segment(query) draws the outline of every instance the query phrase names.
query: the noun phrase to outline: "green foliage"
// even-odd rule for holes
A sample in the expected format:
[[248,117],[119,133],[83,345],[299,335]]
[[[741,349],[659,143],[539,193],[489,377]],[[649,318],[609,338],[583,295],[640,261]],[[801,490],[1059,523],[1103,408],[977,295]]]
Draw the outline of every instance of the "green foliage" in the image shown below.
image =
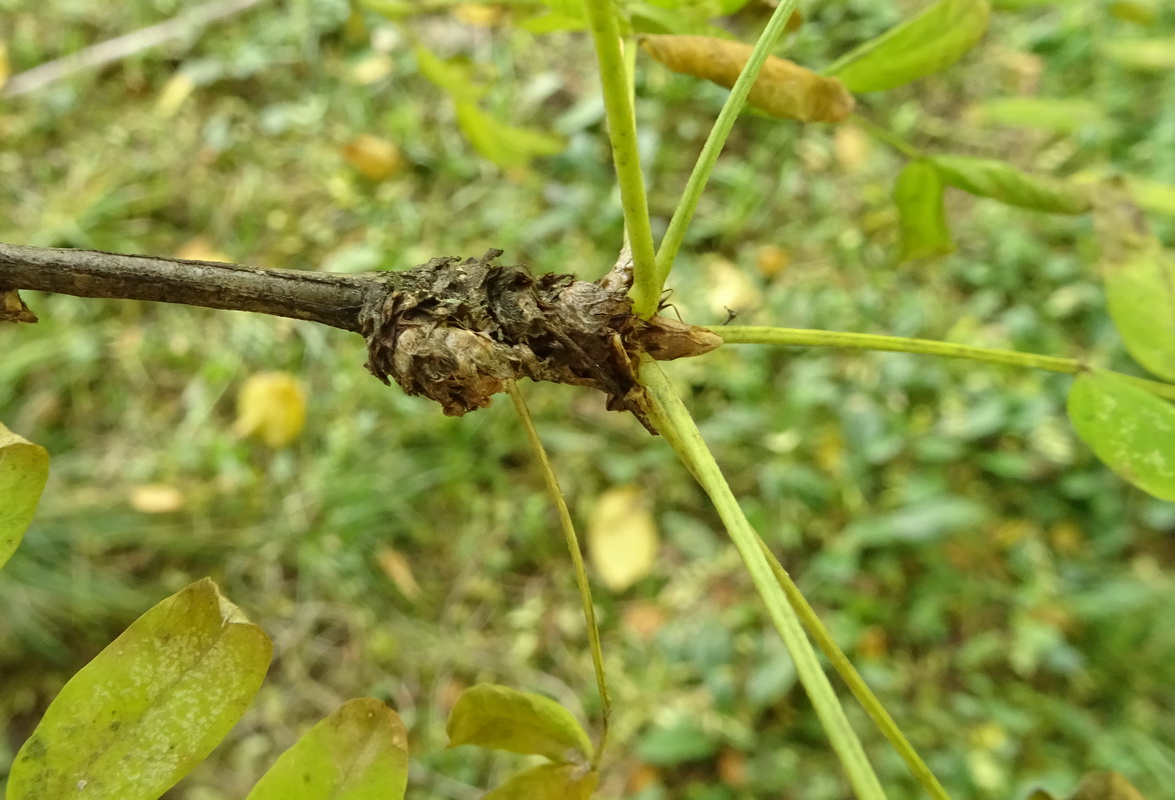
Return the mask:
[[931,161],[915,160],[907,164],[902,170],[895,183],[893,197],[898,210],[900,231],[900,259],[911,260],[945,255],[954,251],[943,200],[944,186],[939,172]]
[[826,74],[839,78],[852,92],[871,92],[889,90],[941,71],[954,64],[978,43],[986,29],[990,12],[988,0],[939,0],[921,13],[846,54],[825,70]]
[[1154,39],[1125,39],[1108,42],[1103,49],[1105,56],[1114,62],[1124,67],[1141,72],[1151,72],[1159,74],[1166,74],[1175,69],[1175,37]]
[[1096,220],[1101,250],[1101,270],[1105,285],[1109,312],[1129,352],[1144,368],[1169,381],[1175,381],[1175,260],[1168,255],[1156,237],[1151,234],[1145,218],[1127,197],[1120,192],[1109,190],[1097,209]]
[[1081,98],[1013,97],[999,97],[984,100],[976,105],[976,116],[980,121],[998,125],[1033,128],[1060,135],[1071,135],[1087,130],[1102,132],[1110,125],[1104,107],[1095,101]]
[[[88,555],[122,585],[213,565],[261,587],[271,614],[299,627],[280,677],[284,703],[368,678],[346,654],[361,650],[373,667],[425,686],[439,674],[519,674],[536,650],[573,686],[590,679],[549,631],[565,623],[566,586],[540,502],[520,490],[532,478],[499,417],[439,422],[409,399],[388,397],[336,368],[363,359],[358,349],[297,328],[274,348],[269,324],[168,310],[95,311],[54,299],[52,316],[85,322],[85,337],[65,326],[33,334],[0,364],[0,400],[75,453],[116,453],[115,493],[96,511],[82,492],[101,470],[82,456],[62,473],[63,497],[20,565],[47,565],[28,586],[61,588],[8,630],[68,623],[114,606],[98,572],[50,585],[66,558]],[[1160,575],[1170,506],[1124,494],[1104,469],[1075,459],[1048,377],[970,373],[905,357],[811,353],[795,360],[768,353],[723,354],[677,369],[749,515],[795,565],[819,606],[837,609],[832,623],[918,742],[960,741],[935,757],[949,784],[979,798],[1023,796],[1028,779],[1050,768],[1050,786],[1064,786],[1082,756],[1126,763],[1154,784],[1169,785],[1169,641],[1155,623],[1172,596]],[[537,113],[535,100],[566,62],[582,70],[584,51],[506,34],[483,37],[469,57],[497,69],[516,46],[519,93],[502,82],[480,83],[477,110],[510,108],[505,137],[532,115],[568,134],[569,148],[535,175],[490,182],[420,78],[428,67],[394,50],[395,72],[369,93],[322,80],[384,51],[343,51],[327,38],[308,70],[284,70],[262,86],[219,78],[169,125],[150,118],[158,62],[146,58],[133,97],[115,79],[93,88],[127,116],[72,129],[70,92],[55,92],[36,125],[15,114],[14,152],[60,130],[61,158],[0,162],[7,187],[44,185],[44,196],[11,203],[10,230],[68,243],[169,253],[194,221],[256,262],[409,264],[489,237],[540,268],[601,269],[614,259],[620,219],[605,174],[592,98],[555,96]],[[897,167],[886,153],[870,153],[858,173],[828,167],[841,138],[747,120],[717,171],[674,277],[686,318],[705,318],[724,287],[706,279],[706,257],[753,266],[757,248],[785,246],[794,266],[779,277],[742,269],[759,298],[738,305],[745,315],[821,328],[875,328],[1051,352],[1089,351],[1115,364],[1125,361],[1100,308],[1100,296],[1073,254],[1090,247],[1081,225],[1025,218],[993,203],[954,218],[961,249],[922,283],[886,267],[896,226],[883,187]],[[618,659],[628,732],[680,700],[712,746],[688,771],[665,771],[659,791],[674,797],[806,791],[813,797],[842,797],[805,703],[783,688],[767,708],[746,705],[741,681],[771,657],[756,610],[728,596],[747,581],[723,554],[698,497],[669,479],[664,458],[631,444],[623,421],[588,414],[594,436],[539,389],[542,425],[585,498],[599,485],[657,474],[658,513],[675,532],[662,569],[619,602],[603,599],[610,656]],[[1151,98],[1121,81],[1093,80],[1096,26],[1073,24],[1079,4],[1058,2],[1039,20],[1001,29],[1000,51],[1044,57],[1043,93],[1076,96],[1097,112],[1095,123],[992,114],[968,92],[1008,79],[1002,54],[980,51],[966,82],[946,75],[915,102],[906,93],[869,112],[920,145],[955,133],[1036,173],[1107,165],[1153,176],[1157,209],[1173,176]],[[312,422],[304,446],[267,461],[222,433],[218,401],[246,371],[279,359],[308,374],[331,425]],[[673,207],[676,175],[686,172],[711,97],[649,75],[638,100],[655,157],[654,211]],[[413,163],[401,182],[368,188],[339,171],[332,149],[340,138],[367,127],[395,133]],[[887,3],[821,8],[794,45],[829,61],[845,38],[890,21]],[[152,519],[117,506],[136,482],[193,480],[188,509]],[[124,127],[145,152],[141,173],[60,168],[111,151],[91,134]],[[374,560],[388,542],[413,566],[426,589],[409,607]],[[628,608],[650,605],[674,618],[647,641],[625,628]],[[1005,122],[1079,135],[1049,150],[990,127]],[[465,755],[422,755],[431,769],[482,782],[485,766]],[[719,753],[747,758],[747,786],[726,788],[714,768]],[[579,3],[511,3],[527,25]],[[515,607],[509,620],[461,627],[489,604]],[[914,796],[884,754],[877,767],[897,796]],[[168,174],[188,175],[181,214],[169,204]],[[41,392],[80,399],[60,410],[36,411]],[[291,623],[281,597],[328,598],[322,607],[300,603]],[[37,369],[36,350],[52,352],[69,373]],[[455,4],[382,2],[405,15]],[[440,634],[403,621],[409,615],[448,621]],[[12,652],[57,646],[21,633]],[[317,107],[321,126],[298,127],[299,114]],[[236,201],[201,187],[242,186]],[[166,337],[132,336],[180,320]],[[303,702],[287,718],[319,716]],[[974,122],[955,112],[975,100]],[[1083,144],[1096,128],[1098,150]],[[794,150],[808,169],[792,170]]]
[[564,150],[565,142],[556,136],[537,131],[510,125],[486,113],[473,103],[459,102],[456,106],[457,122],[477,152],[488,160],[505,169],[524,167],[537,157],[553,155]]
[[550,763],[537,765],[517,773],[483,796],[483,800],[586,800],[595,792],[599,774],[584,765]]
[[534,766],[512,775],[484,796],[496,800],[557,800],[561,798],[586,799],[594,792],[599,778],[594,766],[594,749],[586,733],[570,713],[559,704],[543,696],[518,691],[509,687],[484,684],[472,687],[461,694],[450,715],[446,728],[451,748],[466,744],[530,755],[541,755],[554,762]]
[[540,131],[513,125],[479,108],[478,101],[488,93],[488,87],[476,80],[467,66],[442,60],[418,44],[414,51],[421,73],[450,96],[454,103],[458,125],[476,151],[483,157],[506,170],[525,168],[535,158],[557,154],[567,145],[560,137]]
[[0,569],[4,566],[18,546],[34,514],[48,477],[48,455],[44,448],[29,442],[0,424]]
[[373,698],[359,698],[348,701],[302,736],[294,746],[285,751],[248,794],[246,800],[401,800],[405,794],[408,778],[407,731],[399,716],[383,703]]
[[594,752],[590,739],[572,715],[558,703],[543,696],[518,691],[509,687],[485,684],[472,687],[461,694],[450,715],[446,730],[452,747],[468,744],[525,754],[541,755],[556,762],[582,763],[589,760]]
[[1069,393],[1068,412],[1076,431],[1101,459],[1125,480],[1161,499],[1175,501],[1175,406],[1147,391],[1112,375],[1096,371],[1077,377]]
[[995,199],[1007,204],[1039,211],[1062,214],[1081,214],[1091,210],[1090,191],[1086,188],[1042,177],[1027,174],[1002,161],[960,156],[934,156],[931,161],[946,184],[963,190],[977,196]]
[[184,589],[150,609],[72,679],[57,696],[14,760],[6,800],[40,800],[51,797],[64,797],[84,790],[87,797],[115,800],[154,800],[204,759],[242,715],[262,681],[269,664],[272,647],[269,638],[221,595],[212,580],[204,579]]

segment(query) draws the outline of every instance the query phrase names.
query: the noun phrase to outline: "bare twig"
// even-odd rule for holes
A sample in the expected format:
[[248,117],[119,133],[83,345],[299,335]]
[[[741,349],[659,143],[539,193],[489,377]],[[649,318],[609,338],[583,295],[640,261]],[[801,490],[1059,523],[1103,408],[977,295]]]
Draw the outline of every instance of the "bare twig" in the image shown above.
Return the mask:
[[107,253],[96,251],[30,247],[0,243],[0,288],[44,291],[82,297],[142,300],[184,304],[210,308],[251,311],[316,322],[354,332],[360,332],[359,315],[368,292],[387,285],[391,273],[381,273],[379,281],[370,276],[349,276],[306,271],[263,269],[222,263]]
[[212,22],[238,14],[267,0],[215,0],[183,12],[168,20],[85,48],[79,51],[43,64],[13,76],[0,89],[0,97],[14,97],[32,92],[68,76],[114,62],[173,40],[193,35]]

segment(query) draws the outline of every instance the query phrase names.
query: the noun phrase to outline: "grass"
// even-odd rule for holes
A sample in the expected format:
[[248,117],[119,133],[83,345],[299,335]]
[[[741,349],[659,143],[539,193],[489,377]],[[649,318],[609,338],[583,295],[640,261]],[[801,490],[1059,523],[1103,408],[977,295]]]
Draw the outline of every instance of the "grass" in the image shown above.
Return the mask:
[[[0,419],[51,450],[53,473],[38,520],[0,579],[0,739],[0,772],[61,683],[142,610],[188,581],[209,574],[275,638],[275,665],[257,703],[215,756],[169,795],[190,800],[238,796],[297,734],[349,696],[373,694],[394,704],[412,730],[415,798],[463,797],[505,775],[512,761],[443,748],[443,720],[461,686],[488,679],[548,693],[593,720],[599,708],[574,581],[554,513],[509,402],[454,420],[369,378],[358,339],[304,325],[234,314],[30,296],[42,324],[2,332]],[[906,355],[727,347],[703,359],[667,365],[750,516],[922,754],[957,797],[1020,798],[1040,782],[1063,793],[1086,768],[1119,768],[1152,797],[1175,780],[1175,636],[1170,625],[1173,508],[1125,488],[1077,444],[1062,415],[1066,377],[981,368]],[[568,137],[566,152],[506,175],[479,158],[456,130],[452,109],[421,75],[396,28],[372,19],[376,45],[346,41],[331,5],[297,2],[244,14],[187,48],[154,53],[4,105],[0,120],[0,241],[170,254],[197,236],[236,260],[271,266],[409,266],[436,256],[505,248],[507,260],[594,276],[611,266],[622,230],[586,36],[540,38],[431,20],[423,32],[440,55],[462,54],[495,84],[485,107]],[[720,325],[730,304],[742,323],[877,332],[1072,356],[1090,352],[1130,370],[1103,312],[1087,225],[950,197],[960,253],[937,263],[894,267],[890,188],[899,156],[855,133],[749,117],[737,124],[678,259],[672,301],[687,320]],[[529,386],[526,399],[578,519],[603,489],[647,475],[663,537],[659,568],[624,595],[596,594],[615,712],[602,796],[653,798],[843,797],[844,782],[714,513],[666,448],[594,398],[565,387]],[[1088,60],[1098,37],[1129,35],[1122,22],[1088,25],[1088,8],[998,16],[987,42],[955,73],[864,104],[863,112],[924,148],[1009,156],[1026,167],[1063,172],[1108,165],[1175,183],[1170,77],[1127,76]],[[661,234],[724,94],[640,62],[637,113],[647,153],[655,236]],[[29,67],[71,48],[160,20],[156,5],[130,2],[108,10],[56,0],[32,14],[0,1],[0,22],[14,67]],[[1112,136],[1067,138],[973,123],[969,108],[996,92],[1016,93],[1038,57],[1041,96],[1088,94],[1121,122]],[[232,436],[233,396],[248,374],[267,369],[293,370],[309,387],[310,417],[300,441],[277,454]],[[814,11],[791,52],[816,67],[894,19],[894,10],[865,0]],[[410,166],[389,182],[370,184],[350,170],[339,149],[360,132],[394,140]],[[159,482],[180,489],[186,505],[170,514],[141,514],[128,501],[133,487]],[[901,763],[871,731],[864,740],[893,798],[917,797]],[[179,68],[212,77],[169,117],[156,102]],[[389,550],[407,561],[421,592],[410,600],[388,574]],[[385,57],[393,69],[376,83],[356,83],[360,66]]]

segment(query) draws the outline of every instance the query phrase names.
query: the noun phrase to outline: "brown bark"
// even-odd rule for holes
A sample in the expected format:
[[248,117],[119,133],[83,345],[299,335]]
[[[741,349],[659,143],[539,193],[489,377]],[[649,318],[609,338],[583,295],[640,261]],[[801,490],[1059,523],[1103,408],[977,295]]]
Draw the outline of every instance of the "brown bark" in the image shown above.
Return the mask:
[[382,286],[399,273],[380,273],[376,276],[348,276],[306,271],[264,269],[223,263],[107,253],[98,251],[30,247],[0,243],[0,288],[44,291],[90,298],[133,299],[256,312],[317,322],[358,333],[358,316],[367,292]]

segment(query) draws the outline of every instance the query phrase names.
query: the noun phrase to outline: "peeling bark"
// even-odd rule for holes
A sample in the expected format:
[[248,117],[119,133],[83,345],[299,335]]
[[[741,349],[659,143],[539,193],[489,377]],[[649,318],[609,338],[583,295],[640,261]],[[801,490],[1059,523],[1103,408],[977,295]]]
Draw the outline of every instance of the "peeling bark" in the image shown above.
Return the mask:
[[446,415],[460,415],[491,404],[492,395],[505,390],[508,382],[520,378],[591,387],[605,393],[609,410],[629,410],[653,433],[637,371],[643,354],[660,361],[703,354],[717,347],[722,340],[706,329],[661,317],[646,320],[634,315],[627,291],[631,284],[631,267],[623,256],[611,273],[593,284],[566,273],[533,276],[525,266],[493,264],[502,251],[492,250],[478,259],[438,258],[410,270],[342,276],[316,272],[262,269],[226,264],[0,244],[0,321],[36,321],[15,292],[26,289],[95,297],[147,300],[259,312],[318,322],[364,335],[368,346],[367,369],[387,384],[393,378],[407,393],[437,400]]

